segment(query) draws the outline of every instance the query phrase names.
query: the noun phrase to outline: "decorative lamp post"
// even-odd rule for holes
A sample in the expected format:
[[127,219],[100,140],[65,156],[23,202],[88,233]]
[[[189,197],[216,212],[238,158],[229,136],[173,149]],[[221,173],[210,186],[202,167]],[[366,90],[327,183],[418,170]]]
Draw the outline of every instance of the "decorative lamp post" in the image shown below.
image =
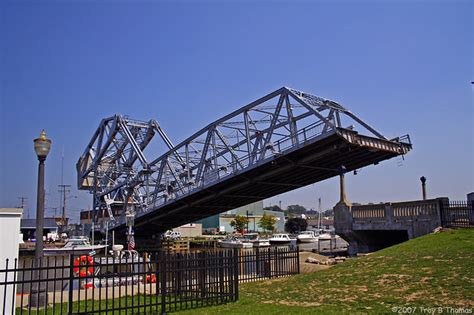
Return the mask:
[[422,196],[423,200],[426,200],[427,199],[426,186],[426,177],[422,176],[421,178],[420,176],[420,180],[422,184]]
[[41,131],[40,137],[34,140],[34,148],[37,155],[39,161],[38,170],[37,202],[36,225],[36,241],[35,258],[40,259],[43,255],[43,246],[44,248],[43,239],[44,213],[44,198],[45,194],[44,185],[44,171],[45,165],[44,163],[48,154],[50,150],[52,141],[46,137],[46,134],[44,130]]
[[[42,264],[39,263],[43,256],[43,250],[44,246],[43,239],[44,215],[44,201],[45,197],[44,178],[45,161],[50,150],[52,141],[46,137],[46,132],[42,130],[40,137],[34,140],[34,149],[38,158],[39,163],[38,168],[37,204],[36,221],[36,233],[35,260],[38,267]],[[34,307],[45,307],[47,304],[47,297],[44,282],[38,282],[32,290],[30,305]],[[36,270],[35,278],[39,278],[41,271]]]

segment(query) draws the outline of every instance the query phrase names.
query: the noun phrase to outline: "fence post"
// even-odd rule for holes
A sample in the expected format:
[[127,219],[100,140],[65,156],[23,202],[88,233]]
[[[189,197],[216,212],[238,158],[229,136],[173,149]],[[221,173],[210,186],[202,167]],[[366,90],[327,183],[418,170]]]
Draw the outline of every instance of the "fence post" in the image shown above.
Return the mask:
[[162,315],[166,314],[166,257],[167,253],[163,251],[159,254],[160,260],[160,264],[159,264],[161,271],[160,269],[161,279],[161,313]]
[[297,245],[296,249],[297,261],[297,273],[300,274],[300,257],[299,252],[299,248]]
[[469,222],[468,220],[468,225],[469,227],[474,226],[474,200],[468,200],[467,207]]
[[74,254],[70,254],[69,256],[70,260],[69,277],[68,299],[68,314],[72,314],[73,306],[73,291],[74,271]]
[[450,216],[448,209],[449,209],[449,199],[445,197],[441,198],[437,198],[438,202],[438,212],[439,210],[438,216],[440,221],[440,225],[443,227],[449,227],[449,222],[452,220],[447,216]]
[[180,254],[179,252],[175,254],[175,262],[176,262],[174,267],[176,276],[176,286],[175,291],[180,297],[182,293],[181,286],[182,279],[181,262],[181,258],[185,255],[181,256],[181,252]]
[[206,289],[205,291],[206,285],[206,278],[207,258],[207,252],[205,251],[200,255],[201,257],[200,270],[199,274],[200,282],[200,290],[201,300],[205,297],[206,293]]
[[225,266],[223,258],[224,256],[222,251],[216,252],[216,254],[217,256],[218,254],[218,262],[219,264],[218,269],[219,273],[218,276],[219,290],[219,294],[221,298],[221,302],[223,301],[224,287],[224,280],[225,282],[224,275],[224,270]]
[[239,262],[240,262],[238,249],[236,248],[235,247],[233,251],[234,257],[234,299],[236,302],[239,298],[239,287],[238,289],[239,283]]
[[[7,300],[7,296],[8,284],[7,286],[8,280],[8,274],[9,270],[8,266],[9,262],[9,258],[6,258],[5,268],[5,272],[4,285],[2,282],[1,286],[5,285],[4,286],[3,291],[3,307],[2,305],[3,310],[2,314],[5,314],[7,304],[8,304]],[[15,302],[12,298],[11,305],[12,303],[12,308],[15,303]],[[15,298],[15,294],[13,294],[13,298]]]
[[260,262],[259,251],[259,247],[256,247],[255,251],[256,259],[255,258],[256,264],[256,272],[257,276],[260,275]]
[[[159,267],[159,263],[158,261],[159,257],[158,252],[153,252],[151,253],[150,254],[150,267],[152,271],[152,276],[154,273],[155,277],[155,291],[154,295],[156,299],[155,302],[155,306],[157,310],[158,306],[159,286],[160,282]],[[153,268],[153,262],[155,266],[154,271]],[[151,291],[150,293],[152,293],[152,288]]]
[[271,247],[269,247],[267,251],[267,256],[265,260],[266,272],[266,276],[269,278],[271,278],[272,274],[271,269]]

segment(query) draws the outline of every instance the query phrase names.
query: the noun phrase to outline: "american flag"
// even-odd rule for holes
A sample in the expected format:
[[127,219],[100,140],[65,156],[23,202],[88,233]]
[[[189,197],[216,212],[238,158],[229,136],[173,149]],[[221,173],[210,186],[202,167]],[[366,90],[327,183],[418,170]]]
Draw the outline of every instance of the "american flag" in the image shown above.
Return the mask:
[[135,246],[134,236],[133,235],[131,236],[130,237],[128,245],[128,250],[134,250]]

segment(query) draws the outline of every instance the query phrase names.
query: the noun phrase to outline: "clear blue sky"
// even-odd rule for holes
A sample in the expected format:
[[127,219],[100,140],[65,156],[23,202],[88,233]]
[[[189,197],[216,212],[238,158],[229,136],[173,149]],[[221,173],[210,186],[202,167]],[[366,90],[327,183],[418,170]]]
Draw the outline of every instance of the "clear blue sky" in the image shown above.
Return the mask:
[[[75,164],[102,118],[118,113],[138,119],[156,118],[176,144],[212,121],[284,85],[339,101],[388,137],[410,133],[415,148],[403,162],[395,159],[365,168],[356,176],[348,175],[348,197],[358,202],[419,199],[420,195],[419,176],[427,176],[429,197],[447,196],[456,199],[465,199],[466,193],[474,190],[474,137],[473,88],[473,1],[291,1],[233,1],[222,4],[217,1],[34,1],[2,1],[0,5],[0,81],[1,122],[0,127],[0,207],[18,206],[18,196],[28,196],[28,209],[34,214],[36,201],[37,162],[32,141],[44,127],[54,144],[47,160],[47,208],[59,207],[57,187],[61,180],[61,153],[64,148],[64,182],[75,186],[72,194],[80,197],[70,200],[71,210],[90,207],[92,198],[87,192],[77,191]],[[324,207],[330,207],[338,200],[337,180],[333,179],[266,200],[265,205],[282,201],[283,205],[297,203],[314,208],[320,196]]]

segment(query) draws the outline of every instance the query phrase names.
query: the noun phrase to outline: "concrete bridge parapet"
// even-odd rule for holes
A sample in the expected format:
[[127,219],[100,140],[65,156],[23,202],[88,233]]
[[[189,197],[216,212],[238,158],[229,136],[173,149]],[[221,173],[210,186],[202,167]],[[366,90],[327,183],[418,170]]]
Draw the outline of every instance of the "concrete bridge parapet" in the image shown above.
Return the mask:
[[441,208],[443,203],[449,203],[449,198],[435,198],[437,199],[410,201],[404,202],[357,205],[352,205],[346,202],[339,202],[334,208],[336,233],[345,239],[349,244],[349,254],[353,255],[359,252],[366,252],[376,250],[402,242],[406,240],[421,236],[432,232],[436,227],[441,226]]

